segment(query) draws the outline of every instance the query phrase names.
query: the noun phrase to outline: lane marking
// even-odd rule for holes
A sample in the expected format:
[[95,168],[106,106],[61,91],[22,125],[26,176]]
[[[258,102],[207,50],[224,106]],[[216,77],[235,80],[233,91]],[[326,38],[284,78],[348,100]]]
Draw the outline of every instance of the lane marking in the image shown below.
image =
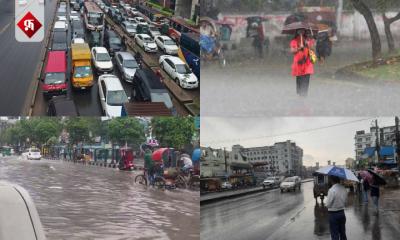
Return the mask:
[[9,23],[1,30],[0,31],[0,35],[7,30],[7,29],[11,24],[11,22]]

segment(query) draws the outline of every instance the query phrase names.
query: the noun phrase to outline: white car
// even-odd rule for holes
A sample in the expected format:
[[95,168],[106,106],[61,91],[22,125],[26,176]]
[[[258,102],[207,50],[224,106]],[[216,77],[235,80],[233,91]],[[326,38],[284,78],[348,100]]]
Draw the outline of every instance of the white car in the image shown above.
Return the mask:
[[135,39],[136,44],[143,48],[145,52],[157,52],[157,46],[155,42],[149,35],[145,34],[136,34],[134,39]]
[[66,23],[67,19],[66,16],[57,16],[57,21],[65,21]]
[[73,44],[78,43],[85,43],[84,39],[82,38],[73,38],[72,41]]
[[178,53],[178,47],[176,44],[170,37],[166,36],[157,36],[156,38],[155,36],[155,41],[159,49],[161,50],[165,53],[171,55],[177,55]]
[[141,23],[144,24],[148,24],[144,18],[140,17],[135,17],[134,20],[137,24]]
[[29,148],[27,152],[24,154],[28,160],[40,160],[42,156],[41,155],[40,150],[36,148]]
[[57,21],[55,22],[53,31],[67,31],[68,29],[68,25],[65,20],[60,20],[62,21]]
[[159,59],[159,63],[162,69],[181,87],[187,89],[192,89],[197,88],[199,84],[198,81],[197,77],[195,75],[187,65],[178,57],[167,55],[162,55]]
[[301,181],[300,177],[296,176],[292,177],[289,177],[283,180],[280,185],[281,192],[288,191],[296,191],[296,189],[300,190],[301,185]]
[[133,37],[136,33],[136,26],[138,26],[128,21],[125,21],[121,23],[122,28],[127,32],[130,37]]
[[70,21],[78,21],[80,20],[79,13],[76,11],[71,11],[70,16]]
[[97,72],[106,73],[111,73],[113,70],[113,65],[112,60],[106,48],[102,47],[93,47],[91,51],[91,54],[92,62]]
[[135,16],[139,14],[138,10],[135,8],[131,8],[130,10],[131,14]]
[[128,82],[132,82],[136,72],[136,70],[140,68],[138,64],[133,55],[129,52],[117,52],[115,55],[115,62],[117,67],[121,74],[123,79]]
[[104,74],[99,77],[99,95],[102,108],[105,115],[111,117],[117,117],[121,116],[122,108],[122,104],[129,102],[129,98],[127,96],[119,79],[114,75],[108,74]]
[[229,182],[224,182],[221,184],[221,188],[224,189],[232,189],[233,187],[233,185]]
[[28,2],[26,1],[28,0],[19,0],[18,3],[19,6],[21,7],[26,6]]
[[161,35],[160,31],[159,30],[156,26],[152,25],[150,26],[149,27],[149,32],[150,36],[154,39],[156,37]]

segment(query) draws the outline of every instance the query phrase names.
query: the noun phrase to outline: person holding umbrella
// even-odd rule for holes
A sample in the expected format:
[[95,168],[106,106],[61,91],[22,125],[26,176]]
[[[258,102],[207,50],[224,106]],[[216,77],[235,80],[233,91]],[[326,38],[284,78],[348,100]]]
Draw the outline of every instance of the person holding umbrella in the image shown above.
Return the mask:
[[385,185],[387,184],[386,181],[381,175],[374,171],[370,169],[368,169],[368,174],[369,172],[372,176],[372,184],[370,184],[370,194],[373,204],[374,204],[376,213],[380,212],[379,211],[379,204],[380,190],[379,186],[381,185]]

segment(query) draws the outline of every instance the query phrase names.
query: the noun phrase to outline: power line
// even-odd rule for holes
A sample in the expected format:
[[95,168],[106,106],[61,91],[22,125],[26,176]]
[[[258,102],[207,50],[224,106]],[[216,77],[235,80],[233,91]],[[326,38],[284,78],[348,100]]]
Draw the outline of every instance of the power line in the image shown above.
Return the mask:
[[[256,137],[241,138],[233,139],[227,139],[205,142],[209,144],[216,143],[238,142],[243,141],[254,140],[268,138],[272,138],[284,136],[304,133],[321,130],[349,124],[375,119],[373,118],[362,118],[364,119],[360,119],[349,121],[333,124],[331,125],[314,128],[289,132],[277,134],[260,136]],[[202,142],[201,145],[205,145]]]

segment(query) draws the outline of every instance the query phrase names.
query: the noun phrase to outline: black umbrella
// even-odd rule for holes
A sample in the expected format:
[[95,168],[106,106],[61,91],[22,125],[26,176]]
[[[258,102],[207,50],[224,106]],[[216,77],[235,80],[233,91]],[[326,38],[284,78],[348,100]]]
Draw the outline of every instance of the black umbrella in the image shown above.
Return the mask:
[[377,185],[385,185],[387,184],[385,179],[381,175],[370,169],[368,169],[368,172],[372,174],[374,179],[374,183],[372,184]]
[[317,34],[319,30],[318,26],[312,23],[304,22],[295,22],[284,26],[282,30],[282,34],[290,34],[294,35],[298,29],[304,29],[307,31],[308,31],[312,32],[313,36]]

